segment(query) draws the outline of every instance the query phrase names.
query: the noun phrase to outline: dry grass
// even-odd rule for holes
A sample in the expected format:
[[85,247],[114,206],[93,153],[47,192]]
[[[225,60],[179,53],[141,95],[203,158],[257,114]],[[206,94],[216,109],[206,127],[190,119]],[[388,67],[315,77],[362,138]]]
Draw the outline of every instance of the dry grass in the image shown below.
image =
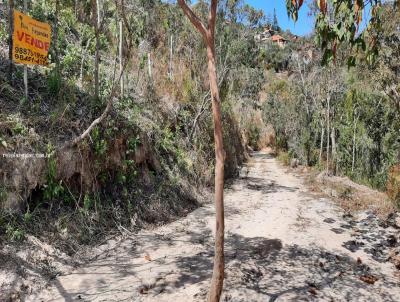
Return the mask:
[[328,196],[334,200],[348,213],[354,213],[365,210],[373,210],[379,217],[384,218],[397,210],[395,205],[385,193],[374,190],[366,186],[355,183],[346,177],[330,176],[315,170],[296,169],[298,172],[305,176],[307,184],[313,192],[322,194]]

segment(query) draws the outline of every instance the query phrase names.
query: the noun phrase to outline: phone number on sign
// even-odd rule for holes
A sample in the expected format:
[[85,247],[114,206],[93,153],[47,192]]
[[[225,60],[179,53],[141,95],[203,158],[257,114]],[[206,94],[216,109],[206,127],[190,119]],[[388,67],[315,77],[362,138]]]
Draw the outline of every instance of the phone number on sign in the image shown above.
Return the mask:
[[48,61],[47,56],[41,54],[36,52],[32,52],[30,49],[15,47],[15,51],[14,58],[17,60],[32,62],[38,64],[47,64]]

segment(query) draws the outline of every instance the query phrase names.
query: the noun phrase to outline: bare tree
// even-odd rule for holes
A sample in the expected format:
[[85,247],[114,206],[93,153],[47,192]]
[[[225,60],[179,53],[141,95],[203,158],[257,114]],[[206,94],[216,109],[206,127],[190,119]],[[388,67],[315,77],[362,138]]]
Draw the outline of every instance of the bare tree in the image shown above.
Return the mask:
[[211,0],[207,28],[203,23],[196,15],[187,4],[185,0],[178,0],[178,3],[190,21],[201,34],[205,42],[207,50],[208,66],[208,72],[211,95],[214,125],[215,155],[216,156],[215,171],[215,196],[216,218],[215,245],[215,251],[213,272],[210,289],[208,297],[208,302],[219,302],[222,291],[224,278],[224,205],[223,201],[224,179],[224,168],[225,152],[223,146],[222,126],[221,113],[221,108],[216,69],[215,48],[215,30],[217,10],[218,0]]

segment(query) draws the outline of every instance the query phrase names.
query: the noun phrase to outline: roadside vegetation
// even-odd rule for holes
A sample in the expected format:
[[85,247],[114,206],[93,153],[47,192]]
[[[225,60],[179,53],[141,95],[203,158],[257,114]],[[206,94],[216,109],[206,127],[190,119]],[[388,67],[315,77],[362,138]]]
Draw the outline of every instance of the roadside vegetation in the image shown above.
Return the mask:
[[293,158],[298,159],[303,165],[312,166],[330,175],[347,176],[354,181],[388,193],[394,203],[399,204],[399,181],[398,166],[400,158],[400,135],[399,86],[393,79],[398,77],[398,60],[391,60],[388,56],[398,57],[400,53],[399,44],[400,35],[395,21],[400,17],[399,12],[388,5],[383,9],[386,16],[380,41],[382,48],[374,64],[360,63],[355,67],[349,68],[346,61],[341,59],[350,50],[345,47],[338,52],[335,64],[328,67],[320,66],[321,54],[306,46],[300,49],[292,48],[288,64],[287,74],[283,75],[271,72],[267,77],[269,80],[266,86],[263,107],[264,120],[272,124],[275,131],[278,156],[288,166]]

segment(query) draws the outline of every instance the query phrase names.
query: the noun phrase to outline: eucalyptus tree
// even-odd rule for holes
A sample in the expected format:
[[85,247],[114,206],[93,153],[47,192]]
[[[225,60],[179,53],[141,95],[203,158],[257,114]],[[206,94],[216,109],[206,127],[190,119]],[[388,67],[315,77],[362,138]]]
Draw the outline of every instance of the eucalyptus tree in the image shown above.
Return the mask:
[[215,167],[215,195],[216,217],[215,244],[215,252],[213,274],[208,299],[210,301],[219,301],[222,291],[224,276],[224,206],[223,202],[224,180],[224,169],[225,153],[223,143],[221,111],[221,105],[217,77],[215,47],[215,32],[218,0],[211,0],[207,25],[197,16],[184,0],[177,0],[185,14],[200,33],[206,45],[208,62],[208,74],[211,93],[211,98],[213,114],[214,126],[215,154],[216,158]]

